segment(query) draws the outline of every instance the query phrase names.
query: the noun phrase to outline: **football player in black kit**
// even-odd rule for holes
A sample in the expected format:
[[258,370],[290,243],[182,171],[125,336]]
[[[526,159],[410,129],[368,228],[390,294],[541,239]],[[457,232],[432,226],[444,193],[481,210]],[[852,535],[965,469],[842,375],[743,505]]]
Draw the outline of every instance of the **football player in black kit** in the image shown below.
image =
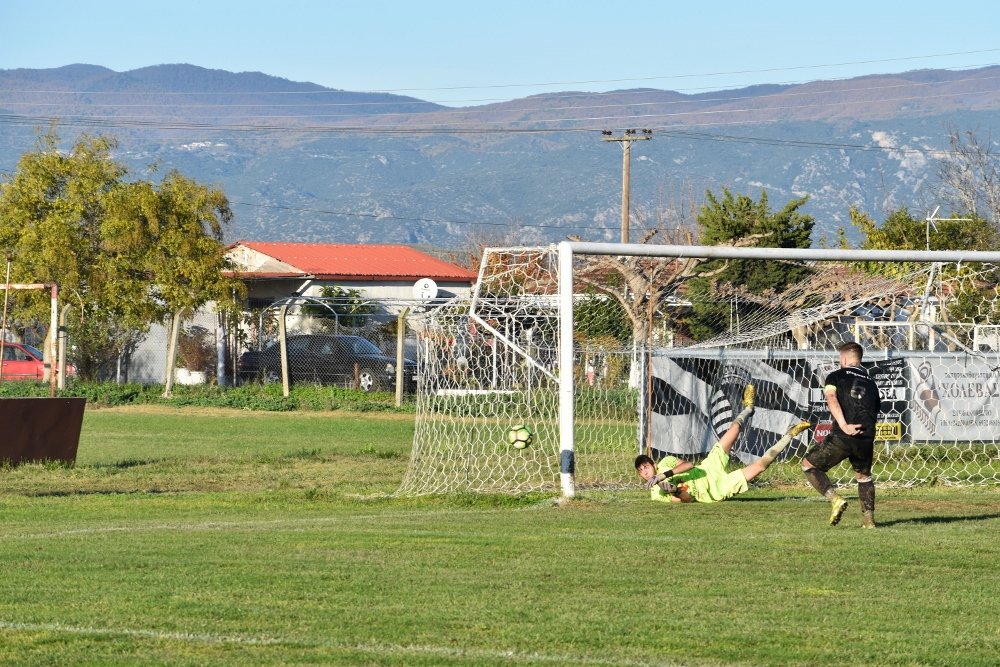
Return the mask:
[[881,405],[878,387],[861,365],[863,349],[858,343],[850,342],[838,347],[840,367],[828,375],[824,384],[824,392],[832,418],[831,432],[822,443],[817,444],[807,452],[802,462],[802,468],[807,481],[831,502],[830,526],[838,524],[848,505],[847,501],[836,492],[827,474],[828,470],[845,459],[849,459],[857,480],[863,527],[874,528],[875,492],[873,479],[871,475],[876,421]]

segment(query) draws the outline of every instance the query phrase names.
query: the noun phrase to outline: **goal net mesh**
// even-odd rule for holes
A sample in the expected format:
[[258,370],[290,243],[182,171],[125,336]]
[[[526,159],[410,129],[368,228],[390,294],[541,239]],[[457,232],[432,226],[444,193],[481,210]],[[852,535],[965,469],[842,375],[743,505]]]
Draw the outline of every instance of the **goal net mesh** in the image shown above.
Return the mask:
[[[758,405],[732,452],[733,464],[752,462],[792,424],[805,418],[813,424],[756,483],[803,484],[798,463],[808,446],[829,434],[830,418],[822,392],[824,377],[837,366],[837,345],[856,340],[866,349],[864,363],[882,390],[883,403],[876,444],[875,477],[880,486],[997,484],[1000,478],[1000,308],[1000,266],[979,264],[849,263],[577,255],[573,265],[573,368],[559,368],[558,250],[554,247],[487,249],[473,295],[428,308],[411,320],[418,333],[419,386],[414,444],[400,494],[553,492],[559,489],[560,452],[558,378],[562,371],[573,373],[575,480],[577,490],[635,488],[634,456],[640,452],[699,460],[733,421],[745,384],[755,384]],[[524,423],[534,431],[534,441],[523,450],[511,446],[506,437],[511,428]],[[854,476],[846,462],[830,471],[835,483],[850,483]]]

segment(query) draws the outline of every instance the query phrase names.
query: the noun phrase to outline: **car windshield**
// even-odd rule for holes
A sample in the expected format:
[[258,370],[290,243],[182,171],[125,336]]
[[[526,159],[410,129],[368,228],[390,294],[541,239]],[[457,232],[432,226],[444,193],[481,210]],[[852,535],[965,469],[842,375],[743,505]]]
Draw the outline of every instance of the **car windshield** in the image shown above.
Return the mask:
[[44,353],[39,349],[33,346],[29,345],[23,345],[24,348],[37,359],[41,361],[44,357]]
[[357,337],[345,338],[345,342],[348,347],[354,354],[361,355],[380,355],[383,353],[374,344],[366,339]]

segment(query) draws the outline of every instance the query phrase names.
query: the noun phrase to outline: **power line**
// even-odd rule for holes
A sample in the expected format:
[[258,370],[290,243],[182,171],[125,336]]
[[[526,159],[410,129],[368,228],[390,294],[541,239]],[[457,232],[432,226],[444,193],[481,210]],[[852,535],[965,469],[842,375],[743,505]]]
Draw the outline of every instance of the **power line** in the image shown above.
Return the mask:
[[[0,124],[31,126],[57,124],[62,125],[118,129],[133,128],[146,128],[162,130],[199,130],[225,132],[313,134],[360,134],[417,136],[438,135],[502,135],[581,134],[597,133],[603,131],[596,127],[564,128],[462,128],[452,127],[422,128],[383,128],[360,126],[303,126],[299,127],[252,125],[233,125],[225,126],[191,123],[162,124],[124,121],[104,122],[87,119],[78,122],[73,118],[50,117],[29,117],[0,114]],[[732,125],[745,126],[749,124],[759,125],[782,122],[778,120],[752,121],[740,120],[726,122],[659,125],[650,123],[650,128],[666,135],[698,141],[715,141],[765,145],[875,152],[914,154],[942,157],[955,154],[951,151],[931,148],[881,146],[732,135],[694,132],[687,128]],[[624,120],[620,116],[610,120]]]
[[268,204],[259,204],[247,202],[230,201],[230,205],[235,205],[258,208],[284,210],[298,212],[328,215],[408,222],[421,222],[437,224],[468,225],[516,228],[535,228],[574,229],[604,231],[612,231],[610,227],[563,224],[538,224],[442,219],[436,218],[412,217],[355,211],[322,209]]

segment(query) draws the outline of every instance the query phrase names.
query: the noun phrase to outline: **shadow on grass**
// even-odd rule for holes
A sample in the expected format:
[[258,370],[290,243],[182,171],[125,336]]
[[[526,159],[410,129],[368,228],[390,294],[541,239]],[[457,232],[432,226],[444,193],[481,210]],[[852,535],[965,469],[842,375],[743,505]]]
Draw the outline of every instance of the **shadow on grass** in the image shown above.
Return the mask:
[[[945,516],[937,515],[885,520],[877,520],[878,527],[886,527],[911,524],[920,525],[926,525],[952,523],[966,521],[985,521],[1000,519],[1000,513],[995,512],[981,515],[961,515]],[[796,500],[808,502],[828,502],[820,497],[752,497],[738,496],[726,500],[725,502],[747,502],[751,503]],[[857,501],[856,497],[852,498],[848,497],[852,501]]]
[[789,500],[788,497],[773,496],[771,497],[756,497],[752,496],[748,497],[744,496],[734,496],[725,500],[725,502],[776,502]]
[[108,496],[117,495],[121,496],[130,495],[146,495],[175,494],[178,492],[165,489],[124,490],[106,489],[94,490],[76,489],[71,490],[57,490],[32,492],[30,491],[17,494],[22,496],[36,498],[63,497],[86,496]]
[[163,459],[127,459],[110,463],[97,463],[87,466],[94,469],[127,469],[160,463]]
[[968,521],[987,521],[995,519],[1000,519],[1000,513],[990,513],[992,514],[972,515],[940,516],[933,516],[917,517],[884,521],[877,521],[879,527],[885,527],[910,524],[926,525],[942,523],[950,523]]

